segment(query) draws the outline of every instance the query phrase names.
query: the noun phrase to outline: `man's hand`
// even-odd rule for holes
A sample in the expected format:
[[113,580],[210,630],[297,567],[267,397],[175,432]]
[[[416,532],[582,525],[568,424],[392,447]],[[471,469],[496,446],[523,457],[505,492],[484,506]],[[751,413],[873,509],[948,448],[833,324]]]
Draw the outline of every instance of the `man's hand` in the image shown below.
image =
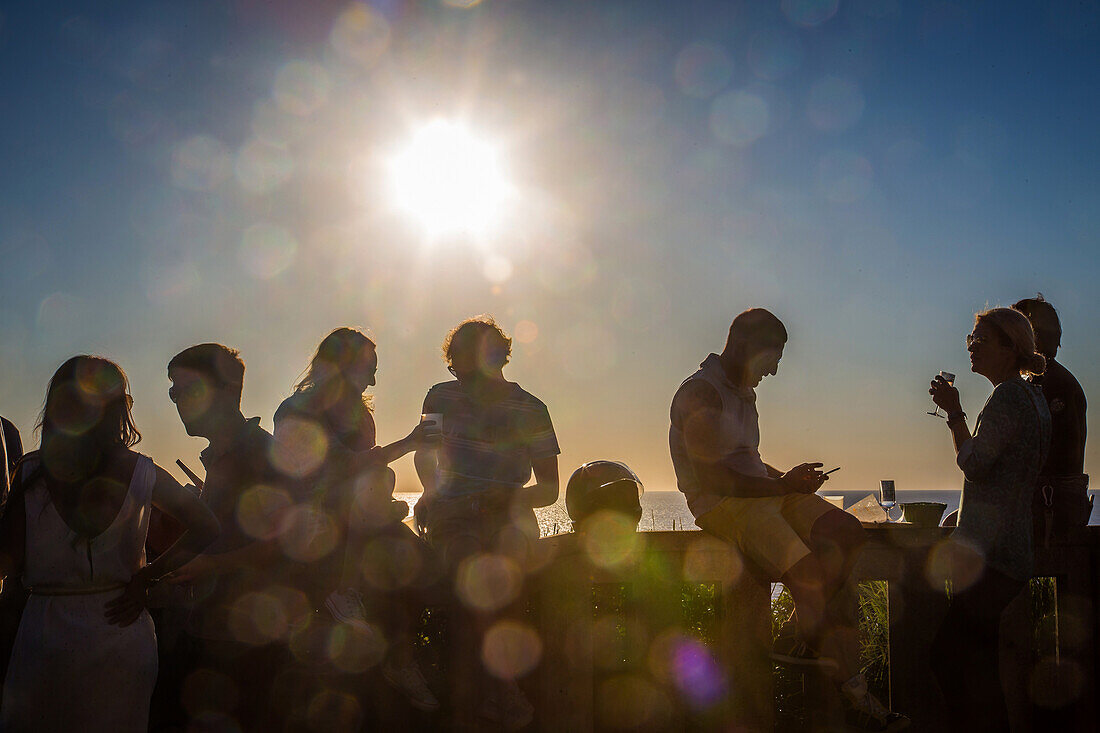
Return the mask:
[[818,461],[817,463],[803,463],[791,469],[782,475],[779,480],[791,493],[800,493],[807,494],[814,493],[829,478],[819,470],[824,465]]
[[198,555],[188,563],[169,574],[166,579],[172,584],[194,584],[214,574],[217,570],[217,562],[211,555]]

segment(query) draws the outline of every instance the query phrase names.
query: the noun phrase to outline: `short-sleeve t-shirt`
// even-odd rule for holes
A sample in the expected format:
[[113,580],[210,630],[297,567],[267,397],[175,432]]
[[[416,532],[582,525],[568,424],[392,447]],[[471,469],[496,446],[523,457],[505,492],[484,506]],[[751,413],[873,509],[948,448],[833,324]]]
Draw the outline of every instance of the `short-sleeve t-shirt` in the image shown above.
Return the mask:
[[[272,436],[259,426],[259,417],[243,421],[236,436],[216,451],[210,446],[199,455],[207,471],[201,499],[221,523],[221,533],[203,554],[217,555],[238,550],[257,541],[254,534],[259,527],[274,526],[275,517],[266,513],[278,509],[279,503],[258,501],[259,497],[284,490],[293,502],[296,485],[273,466],[270,460]],[[272,585],[285,585],[290,561],[280,560],[258,567],[243,567],[219,575],[196,588],[197,598],[188,623],[190,633],[200,638],[218,640],[236,640],[238,636],[234,620],[241,612],[240,600],[251,593],[263,591]]]
[[742,388],[732,383],[722,368],[719,356],[712,353],[700,365],[700,369],[684,381],[674,397],[670,411],[671,424],[669,434],[670,451],[679,490],[685,494],[690,511],[697,518],[713,509],[724,499],[724,493],[706,485],[698,477],[684,435],[684,426],[689,417],[685,405],[687,390],[697,380],[712,386],[721,402],[721,415],[718,434],[713,436],[724,456],[725,463],[743,475],[765,478],[770,474],[759,453],[760,433],[755,391],[750,388]]
[[481,403],[473,401],[457,380],[436,385],[429,390],[424,402],[424,413],[439,413],[443,415],[442,440],[439,455],[439,494],[443,497],[455,497],[502,489],[517,489],[523,487],[531,477],[533,461],[560,454],[560,450],[547,407],[544,403],[515,384],[506,398],[490,403]]

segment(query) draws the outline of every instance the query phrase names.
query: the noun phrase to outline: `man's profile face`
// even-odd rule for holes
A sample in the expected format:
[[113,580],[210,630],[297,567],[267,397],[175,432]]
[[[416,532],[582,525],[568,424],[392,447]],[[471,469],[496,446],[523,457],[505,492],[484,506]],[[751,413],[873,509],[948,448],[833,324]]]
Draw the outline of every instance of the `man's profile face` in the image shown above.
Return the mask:
[[476,378],[480,376],[491,376],[500,368],[502,349],[497,340],[487,333],[480,333],[461,343],[460,347],[453,350],[451,359],[450,370],[460,382]]
[[169,397],[176,406],[178,413],[188,435],[195,436],[203,435],[205,426],[209,423],[212,408],[218,395],[218,390],[207,375],[191,369],[178,367],[169,370],[168,376],[172,384],[169,390]]
[[783,355],[784,345],[759,347],[749,359],[746,365],[747,386],[754,388],[758,385],[764,376],[776,375],[779,363]]
[[1048,357],[1055,355],[1058,349],[1060,339],[1060,335],[1056,329],[1041,319],[1030,318],[1036,338],[1036,350]]

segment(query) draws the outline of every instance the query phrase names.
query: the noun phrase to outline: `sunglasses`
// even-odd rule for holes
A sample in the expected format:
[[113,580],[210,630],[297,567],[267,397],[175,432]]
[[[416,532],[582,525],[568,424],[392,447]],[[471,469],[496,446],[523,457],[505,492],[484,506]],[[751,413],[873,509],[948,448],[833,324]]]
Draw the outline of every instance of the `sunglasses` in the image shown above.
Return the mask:
[[1006,348],[1008,345],[1004,339],[988,336],[976,336],[973,334],[968,334],[965,339],[967,348],[975,348],[987,343],[995,343]]
[[174,403],[178,403],[181,399],[185,400],[194,399],[203,395],[206,391],[206,386],[201,380],[198,380],[182,385],[173,384],[168,391],[169,400]]

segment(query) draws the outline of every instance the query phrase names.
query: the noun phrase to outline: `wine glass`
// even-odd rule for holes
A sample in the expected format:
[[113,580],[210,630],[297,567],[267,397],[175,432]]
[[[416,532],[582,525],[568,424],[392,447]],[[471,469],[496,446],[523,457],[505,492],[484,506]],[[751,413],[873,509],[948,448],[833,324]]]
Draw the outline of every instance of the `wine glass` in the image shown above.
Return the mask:
[[890,511],[896,504],[895,484],[893,480],[880,480],[880,505],[886,512],[888,519],[892,519],[890,516]]
[[[939,376],[945,380],[949,385],[953,386],[955,375],[951,373],[943,371],[939,371]],[[927,413],[927,414],[938,417],[944,418],[947,415],[939,413],[939,406],[934,404],[934,410]]]

